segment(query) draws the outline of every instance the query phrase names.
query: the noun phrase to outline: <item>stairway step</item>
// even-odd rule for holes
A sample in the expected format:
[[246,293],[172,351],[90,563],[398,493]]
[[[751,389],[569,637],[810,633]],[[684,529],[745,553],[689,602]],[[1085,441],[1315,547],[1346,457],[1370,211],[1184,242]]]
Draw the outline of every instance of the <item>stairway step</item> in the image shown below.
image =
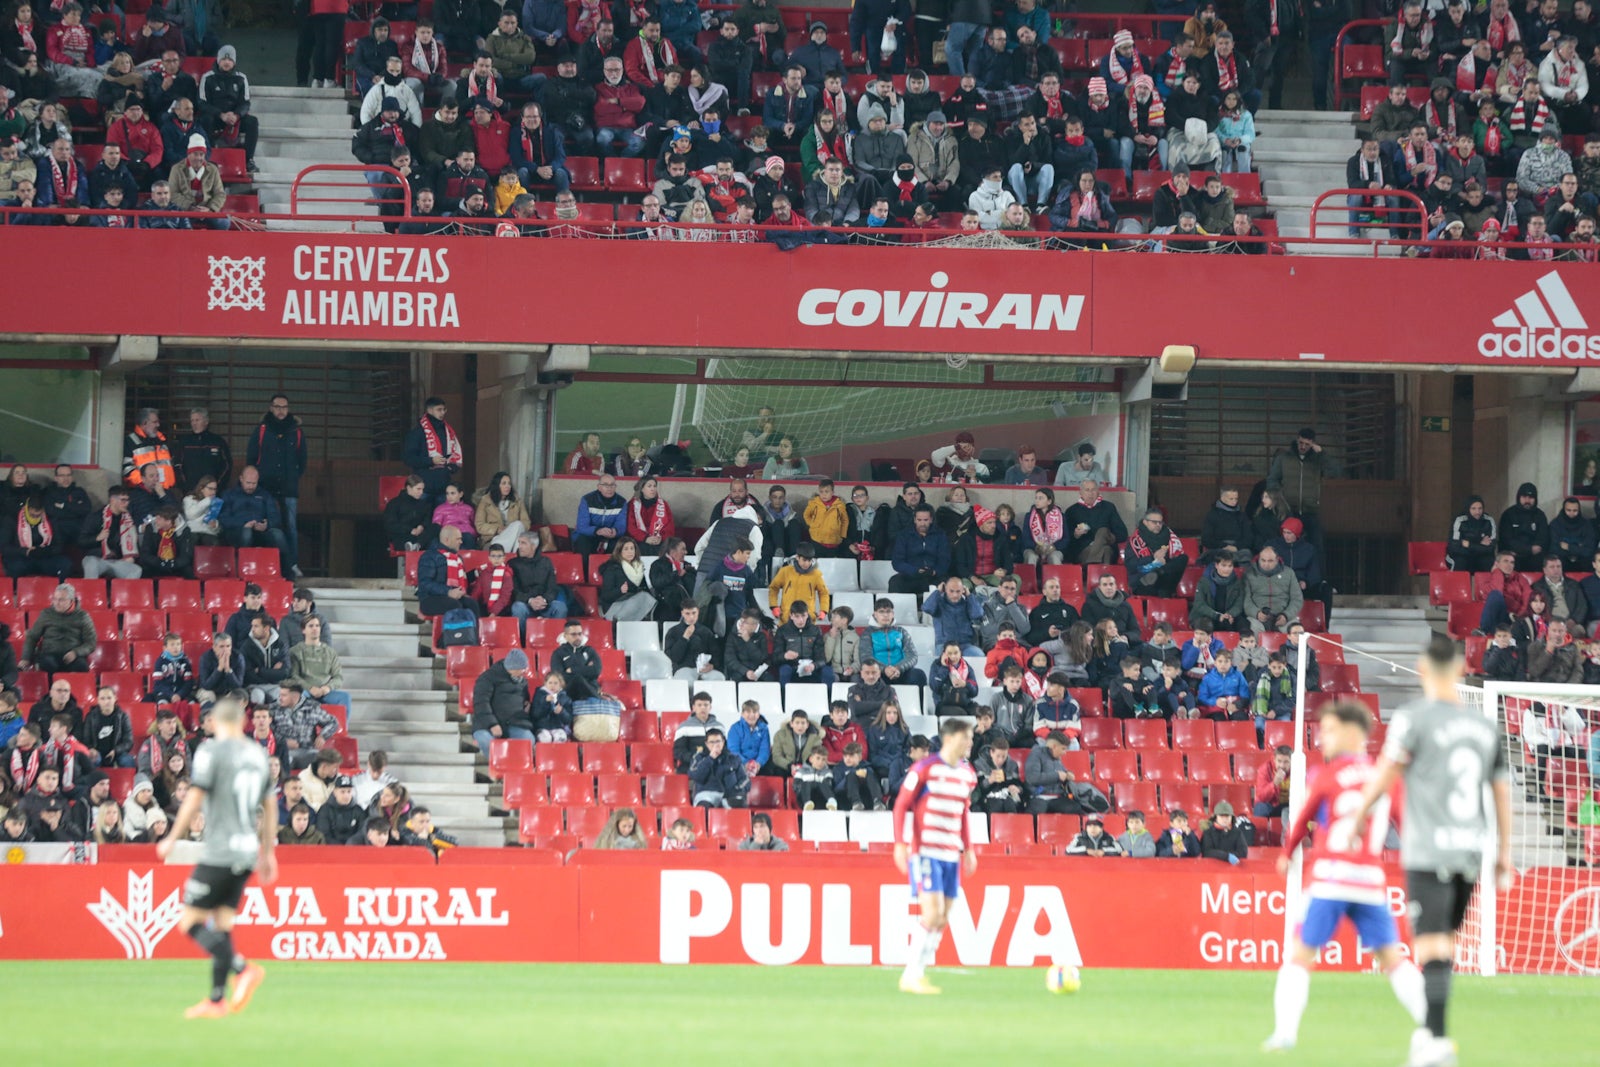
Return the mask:
[[[347,690],[379,693],[378,702],[400,702],[408,705],[425,702],[410,698],[431,693],[435,678],[432,670],[414,671],[397,670],[393,668],[352,668],[347,665],[342,669]],[[446,691],[438,690],[442,697]]]
[[477,830],[457,832],[448,829],[456,839],[461,847],[488,848],[498,848],[518,845],[514,828],[503,828],[498,831],[488,830]]
[[287,124],[291,120],[329,116],[343,117],[348,121],[350,113],[348,103],[341,98],[329,97],[270,97],[258,98],[252,90],[251,113],[257,116],[264,128]]
[[381,704],[433,707],[441,708],[454,701],[453,694],[443,690],[423,689],[403,689],[347,687],[346,691],[350,694],[354,706],[359,714],[363,706],[373,706]]
[[324,100],[347,100],[347,95],[342,88],[316,88],[280,85],[263,85],[252,83],[251,88],[252,104],[261,100],[295,99]]
[[414,782],[420,789],[443,784],[467,785],[476,783],[476,766],[471,760],[455,765],[420,762],[434,754],[426,753],[397,753],[392,756],[387,771],[398,780],[407,784],[408,790]]
[[403,625],[405,621],[405,612],[400,600],[386,601],[331,601],[318,603],[318,609],[337,631],[341,622],[372,627],[380,626]]
[[[396,674],[434,674],[442,664],[431,657],[422,657],[415,655],[397,657],[341,655],[341,663],[346,672],[353,668],[393,670]],[[405,682],[410,683],[412,679],[407,678]]]
[[337,631],[332,642],[342,657],[346,656],[366,658],[393,657],[409,660],[416,657],[421,646],[418,638],[413,635],[401,635],[382,637],[367,635],[347,636]]
[[399,587],[393,585],[367,588],[356,588],[319,584],[308,586],[314,594],[319,607],[324,601],[331,603],[356,602],[399,602],[403,599]]
[[477,824],[500,818],[490,814],[491,809],[489,803],[481,797],[475,799],[455,798],[439,795],[426,787],[419,787],[414,790],[407,786],[413,803],[429,808],[435,825],[449,833],[463,826],[478,828]]
[[444,707],[410,704],[377,702],[364,708],[358,708],[357,721],[351,725],[354,731],[365,729],[385,730],[402,724],[420,726],[457,726],[460,720],[460,714],[454,703]]
[[390,731],[410,724],[385,724],[373,729],[353,729],[352,733],[357,739],[362,750],[381,749],[395,754],[395,759],[403,755],[408,759],[422,754],[445,755],[463,752],[461,734],[398,734],[391,732],[376,732],[379,728]]

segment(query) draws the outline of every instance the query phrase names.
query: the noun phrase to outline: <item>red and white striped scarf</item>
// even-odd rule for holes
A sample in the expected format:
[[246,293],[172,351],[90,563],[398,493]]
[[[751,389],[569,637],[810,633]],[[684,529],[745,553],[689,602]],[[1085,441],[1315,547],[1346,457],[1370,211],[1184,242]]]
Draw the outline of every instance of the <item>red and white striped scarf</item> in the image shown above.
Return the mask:
[[750,506],[750,502],[748,498],[743,503],[735,503],[731,498],[724,498],[721,508],[721,517],[732,517],[736,512],[745,507]]
[[950,677],[952,687],[959,688],[965,688],[970,678],[970,667],[963,658],[953,665],[946,664]]
[[[644,39],[641,32],[639,40],[646,73],[652,84],[660,84],[660,76],[657,71],[657,55],[650,42]],[[660,64],[662,68],[675,65],[677,61],[675,49],[669,40],[663,35],[656,44],[660,49]]]
[[492,614],[496,614],[509,603],[513,578],[513,574],[509,565],[503,564],[497,567],[486,567],[480,575],[480,583],[481,598],[486,609]]
[[58,44],[61,52],[73,61],[86,67],[91,65],[90,58],[92,54],[93,40],[87,29],[80,24],[76,26],[61,26]]
[[[1146,122],[1151,130],[1165,128],[1164,105],[1159,95],[1154,92],[1153,84],[1147,76],[1141,76],[1144,83],[1151,86],[1151,96],[1147,103]],[[1137,100],[1136,91],[1139,83],[1135,83],[1135,90],[1127,93],[1129,125],[1135,134],[1141,133],[1138,113],[1140,101]]]
[[12,753],[10,763],[10,775],[15,793],[21,795],[31,790],[39,772],[43,765],[44,745],[36,744],[30,749],[15,748]]
[[1146,76],[1142,63],[1142,58],[1136,49],[1131,56],[1131,69],[1125,69],[1121,57],[1113,51],[1107,64],[1111,78],[1118,84],[1126,86],[1137,81],[1139,77]]
[[21,52],[31,52],[37,54],[39,50],[32,34],[33,25],[31,21],[27,23],[15,22],[14,28],[21,41]]
[[1469,94],[1486,85],[1492,90],[1497,77],[1498,68],[1492,60],[1487,63],[1480,82],[1476,55],[1469,52],[1458,64],[1456,74],[1456,90]]
[[55,203],[59,205],[76,199],[79,179],[79,173],[76,159],[70,156],[64,168],[52,157],[49,163],[50,177],[55,194]]
[[1575,58],[1569,61],[1563,61],[1558,58],[1554,65],[1554,71],[1557,85],[1565,90],[1571,88],[1574,80],[1582,70],[1583,66],[1582,62]]
[[501,101],[498,89],[499,79],[492,73],[480,81],[475,71],[469,71],[467,78],[467,95],[469,100],[481,96],[486,97],[492,104],[499,105]]
[[1026,670],[1023,676],[1023,686],[1028,695],[1036,701],[1043,698],[1046,694],[1045,679],[1046,675],[1038,673],[1032,670]]
[[1064,520],[1063,513],[1059,507],[1052,506],[1042,517],[1038,508],[1031,509],[1029,513],[1029,531],[1032,542],[1036,544],[1043,542],[1058,543],[1064,537]]
[[[1496,54],[1503,52],[1510,43],[1521,40],[1520,27],[1514,16],[1509,13],[1499,20],[1489,18],[1486,23],[1485,35]],[[1523,67],[1531,67],[1531,64],[1525,63]]]
[[[102,533],[108,534],[100,549],[103,558],[109,558],[114,539],[120,551],[121,558],[127,560],[135,558],[137,554],[136,532],[131,516],[126,512],[117,516],[113,515],[108,504],[102,511]],[[117,530],[113,533],[112,526],[115,520],[117,524]]]
[[1171,58],[1166,71],[1163,76],[1163,80],[1169,89],[1176,89],[1181,81],[1184,73],[1187,68],[1187,64],[1185,60],[1170,52]]
[[611,6],[601,0],[579,0],[574,37],[581,45],[597,33],[599,23],[602,18],[609,20],[611,16]]
[[441,73],[444,63],[445,55],[439,43],[437,39],[424,45],[420,40],[413,41],[412,66],[421,72],[430,74]]
[[445,459],[447,464],[458,467],[462,466],[462,451],[460,443],[454,431],[447,422],[443,424],[445,428],[444,440],[442,444],[438,433],[433,425],[433,420],[428,416],[424,415],[419,422],[424,432],[427,452],[430,457],[437,457]]
[[1542,95],[1537,102],[1537,106],[1531,118],[1526,114],[1527,97],[1519,98],[1511,110],[1508,122],[1513,132],[1523,131],[1537,137],[1550,119],[1550,110]]
[[466,590],[466,577],[463,562],[459,553],[448,549],[440,549],[447,563],[447,588],[460,588]]
[[645,511],[645,501],[641,498],[635,498],[630,504],[633,525],[644,532],[646,537],[665,536],[665,532],[669,511],[664,501],[657,497],[650,505],[650,513],[647,518]]
[[[1409,50],[1417,48],[1429,48],[1433,39],[1434,29],[1432,22],[1424,18],[1414,30],[1404,22],[1404,11],[1403,7],[1398,22],[1398,29],[1391,43],[1390,52],[1394,57],[1404,57]],[[1409,32],[1413,37],[1413,42],[1408,46],[1405,41]]]
[[821,109],[832,113],[841,124],[848,121],[848,98],[842,89],[838,94],[830,94],[824,91],[819,96]]
[[1457,134],[1457,110],[1453,102],[1447,100],[1443,106],[1443,114],[1441,114],[1441,107],[1438,101],[1430,97],[1424,107],[1424,121],[1431,127],[1439,131],[1440,138],[1447,143],[1453,142]]
[[19,547],[25,550],[51,544],[53,540],[51,525],[46,514],[37,513],[37,522],[30,522],[29,517],[33,512],[31,506],[24,506],[18,514],[16,535]]
[[[1426,184],[1432,184],[1438,170],[1436,146],[1431,141],[1424,144],[1422,150],[1422,159],[1426,167]],[[1404,144],[1402,149],[1405,165],[1409,172],[1418,163],[1417,148],[1409,138]]]
[[42,747],[47,765],[58,767],[60,778],[60,790],[63,794],[70,793],[73,788],[77,767],[75,756],[78,743],[69,735],[65,742],[48,741]]

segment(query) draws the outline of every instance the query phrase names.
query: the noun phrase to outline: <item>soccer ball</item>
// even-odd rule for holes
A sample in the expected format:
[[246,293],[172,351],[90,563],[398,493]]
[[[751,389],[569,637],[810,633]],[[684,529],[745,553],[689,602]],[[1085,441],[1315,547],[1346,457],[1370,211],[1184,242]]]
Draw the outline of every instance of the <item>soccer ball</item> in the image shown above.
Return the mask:
[[1077,967],[1066,965],[1057,964],[1047,968],[1046,981],[1047,989],[1054,994],[1076,993],[1081,987],[1081,977]]

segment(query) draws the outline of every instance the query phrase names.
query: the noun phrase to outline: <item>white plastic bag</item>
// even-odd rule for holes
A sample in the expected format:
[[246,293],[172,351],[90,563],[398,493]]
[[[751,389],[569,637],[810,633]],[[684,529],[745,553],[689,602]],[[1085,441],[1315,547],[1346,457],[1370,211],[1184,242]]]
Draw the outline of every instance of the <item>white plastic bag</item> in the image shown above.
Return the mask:
[[898,41],[895,31],[899,24],[898,20],[890,19],[885,25],[880,44],[880,54],[885,57],[892,56],[898,49]]

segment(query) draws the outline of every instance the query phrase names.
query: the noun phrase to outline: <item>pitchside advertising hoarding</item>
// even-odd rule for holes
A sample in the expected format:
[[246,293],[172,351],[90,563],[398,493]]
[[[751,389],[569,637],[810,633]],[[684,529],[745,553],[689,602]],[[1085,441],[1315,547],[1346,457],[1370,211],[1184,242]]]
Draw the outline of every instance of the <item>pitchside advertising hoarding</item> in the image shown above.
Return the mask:
[[[16,335],[146,334],[169,337],[244,338],[512,345],[555,343],[672,347],[1019,354],[1152,358],[1169,345],[1193,345],[1203,359],[1394,364],[1576,366],[1600,359],[1600,265],[1285,256],[1214,256],[897,247],[806,246],[787,253],[770,244],[560,239],[437,238],[256,232],[146,231],[17,227],[6,238],[18,262],[116,263],[134,251],[146,266],[59,314],[59,287],[49,271],[19,272],[7,280],[8,310],[0,330]],[[1396,293],[1449,293],[1448,306],[1421,316],[1394,302]]]
[[[914,912],[908,890],[885,856],[866,858],[820,854],[672,856],[586,853],[571,862],[420,865],[285,863],[275,885],[250,884],[235,926],[240,950],[251,956],[288,960],[457,961],[899,965],[905,960]],[[985,857],[978,874],[967,880],[940,953],[939,965],[1034,967],[1060,962],[1093,967],[1267,969],[1278,966],[1284,923],[1283,883],[1266,860],[1232,866],[1200,862]],[[73,866],[23,866],[0,869],[0,959],[189,957],[197,951],[176,929],[186,868],[147,864],[103,863]],[[1587,872],[1554,870],[1527,872],[1500,908],[1503,970],[1600,974],[1600,879]],[[1372,953],[1344,931],[1324,952],[1324,966],[1345,970],[1370,968]],[[1389,901],[1405,932],[1403,894],[1396,887]]]

